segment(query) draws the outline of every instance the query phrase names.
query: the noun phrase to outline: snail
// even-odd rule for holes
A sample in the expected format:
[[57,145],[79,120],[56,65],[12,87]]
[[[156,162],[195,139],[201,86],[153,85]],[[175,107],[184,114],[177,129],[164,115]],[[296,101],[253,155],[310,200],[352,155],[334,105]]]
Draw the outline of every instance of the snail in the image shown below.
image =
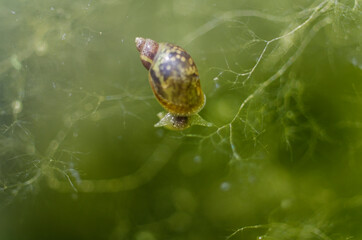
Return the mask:
[[189,54],[185,50],[178,46],[168,43],[158,43],[153,40],[137,37],[135,40],[136,46],[140,54],[141,61],[144,66],[149,72],[149,82],[156,98],[161,105],[167,112],[161,112],[156,115],[160,118],[160,121],[153,126],[158,127],[165,127],[172,130],[183,130],[193,125],[198,125],[210,127],[212,124],[206,121],[198,114],[204,106],[206,101],[206,97],[201,88],[199,75],[195,63]]

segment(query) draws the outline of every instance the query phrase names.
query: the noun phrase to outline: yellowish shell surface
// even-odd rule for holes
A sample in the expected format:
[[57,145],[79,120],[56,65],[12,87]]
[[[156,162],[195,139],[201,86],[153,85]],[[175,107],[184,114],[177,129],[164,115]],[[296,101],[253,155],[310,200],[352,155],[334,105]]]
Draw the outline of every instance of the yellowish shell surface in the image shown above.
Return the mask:
[[155,95],[159,102],[167,111],[175,115],[182,116],[188,116],[199,112],[203,108],[205,101],[205,97],[201,89],[199,76],[197,68],[192,58],[185,50],[178,46],[167,43],[160,43],[158,49],[156,56],[154,58],[149,70],[149,81]]

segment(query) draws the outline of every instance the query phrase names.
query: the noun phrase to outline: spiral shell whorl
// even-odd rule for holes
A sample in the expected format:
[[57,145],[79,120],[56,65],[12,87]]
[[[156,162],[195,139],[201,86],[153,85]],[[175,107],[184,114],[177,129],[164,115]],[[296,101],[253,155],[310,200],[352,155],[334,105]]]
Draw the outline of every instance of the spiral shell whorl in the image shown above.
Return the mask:
[[136,46],[140,54],[141,61],[144,66],[148,71],[153,62],[153,60],[158,50],[159,44],[156,42],[150,39],[146,39],[139,37],[138,36],[135,40]]

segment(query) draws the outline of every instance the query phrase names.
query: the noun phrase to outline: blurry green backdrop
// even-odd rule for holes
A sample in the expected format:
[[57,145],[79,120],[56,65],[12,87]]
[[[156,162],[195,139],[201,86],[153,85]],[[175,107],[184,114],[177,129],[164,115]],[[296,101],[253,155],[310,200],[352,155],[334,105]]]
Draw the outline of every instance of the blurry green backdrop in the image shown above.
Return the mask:
[[[0,240],[40,239],[124,239],[145,240],[276,239],[362,239],[362,57],[361,0],[275,0],[232,0],[228,1],[206,0],[135,1],[127,0],[33,0],[0,0]],[[203,90],[208,100],[200,114],[216,127],[194,127],[178,133],[152,126],[158,121],[156,114],[162,109],[154,97],[148,82],[148,75],[141,63],[134,42],[136,36],[179,45],[188,51],[198,66]]]

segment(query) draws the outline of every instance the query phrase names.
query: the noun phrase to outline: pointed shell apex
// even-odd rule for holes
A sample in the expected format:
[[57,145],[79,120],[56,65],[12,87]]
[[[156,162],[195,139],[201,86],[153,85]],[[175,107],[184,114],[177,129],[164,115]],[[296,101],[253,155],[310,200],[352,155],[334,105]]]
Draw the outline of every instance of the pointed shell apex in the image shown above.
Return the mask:
[[144,38],[140,37],[136,37],[135,40],[136,47],[139,52],[141,52],[142,49],[144,45],[146,40]]

